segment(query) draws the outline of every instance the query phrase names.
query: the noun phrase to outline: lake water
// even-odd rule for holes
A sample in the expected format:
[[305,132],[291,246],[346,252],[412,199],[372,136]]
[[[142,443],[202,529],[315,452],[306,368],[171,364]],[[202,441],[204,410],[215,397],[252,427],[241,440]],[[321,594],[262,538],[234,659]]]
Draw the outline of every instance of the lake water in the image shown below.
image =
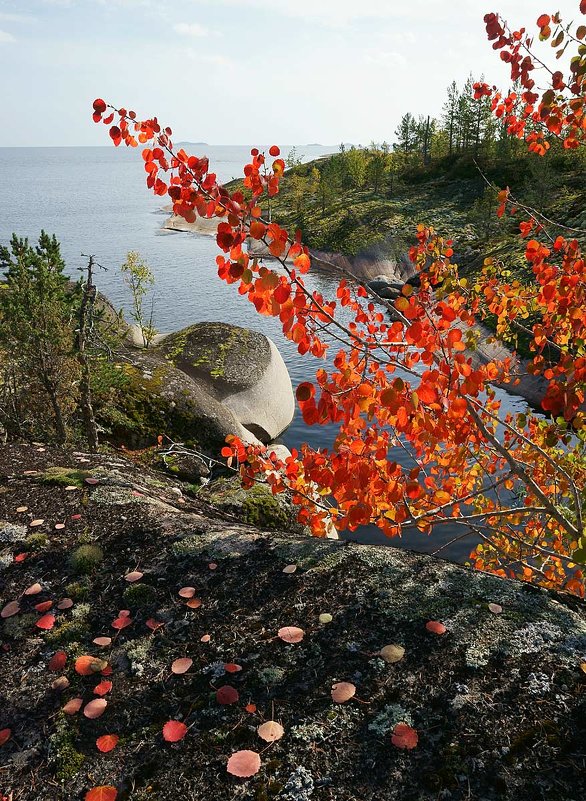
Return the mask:
[[[0,148],[0,242],[6,245],[13,232],[35,241],[41,229],[57,236],[70,274],[77,278],[77,270],[88,261],[80,254],[93,254],[107,272],[99,271],[96,280],[99,288],[118,307],[128,308],[130,299],[120,275],[120,268],[129,250],[139,251],[149,264],[156,277],[155,322],[160,331],[171,331],[200,321],[223,321],[262,331],[276,342],[286,362],[294,386],[304,380],[312,379],[321,362],[309,356],[301,357],[293,344],[283,338],[277,321],[257,315],[252,305],[218,278],[215,258],[219,251],[213,238],[181,233],[169,233],[161,229],[165,217],[161,208],[165,199],[152,196],[146,188],[143,162],[137,150],[104,146],[77,148]],[[223,182],[242,175],[242,166],[249,161],[250,146],[190,146],[188,152],[209,157],[211,168]],[[333,442],[334,426],[306,426],[298,414],[281,440],[289,447],[297,447],[304,441],[316,447],[328,447]],[[421,551],[432,551],[459,534],[461,529],[445,525],[430,537],[416,531],[391,543]],[[337,282],[332,275],[312,270],[305,280],[310,289],[318,289],[326,298],[334,296]],[[465,560],[472,546],[472,538],[447,547],[441,554],[455,560]],[[375,527],[366,527],[348,538],[375,543],[389,542]],[[334,147],[296,146],[297,155],[309,160],[334,151]],[[519,409],[525,405],[521,399],[501,393],[507,409]],[[404,464],[408,457],[398,448],[395,460]],[[291,147],[284,146],[281,151],[286,155]]]

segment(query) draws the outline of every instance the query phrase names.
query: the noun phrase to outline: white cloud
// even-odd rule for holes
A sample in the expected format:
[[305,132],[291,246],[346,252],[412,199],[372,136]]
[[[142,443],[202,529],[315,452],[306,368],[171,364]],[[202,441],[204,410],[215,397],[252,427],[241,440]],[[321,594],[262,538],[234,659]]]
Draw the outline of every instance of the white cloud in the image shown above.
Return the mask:
[[0,12],[0,21],[4,22],[15,23],[29,24],[37,21],[34,17],[26,15],[10,13]]
[[11,43],[16,41],[16,39],[9,33],[0,29],[0,44],[5,43]]
[[372,51],[366,54],[366,62],[388,69],[400,69],[406,67],[408,62],[405,56],[398,52],[394,51]]
[[210,32],[206,27],[196,23],[189,23],[181,22],[173,25],[174,31],[179,34],[191,37],[204,37],[208,36]]

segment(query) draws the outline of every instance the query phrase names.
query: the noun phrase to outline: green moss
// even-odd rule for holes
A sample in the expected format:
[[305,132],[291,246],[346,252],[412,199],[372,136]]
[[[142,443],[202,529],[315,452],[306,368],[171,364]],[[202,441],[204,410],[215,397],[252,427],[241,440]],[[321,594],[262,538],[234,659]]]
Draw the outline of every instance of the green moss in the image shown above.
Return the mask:
[[157,600],[157,593],[155,588],[147,584],[138,583],[128,586],[124,591],[123,596],[128,605],[140,608],[151,605]]
[[81,580],[69,583],[65,588],[66,595],[76,601],[82,600],[88,597],[90,588],[87,579],[81,579]]
[[49,542],[47,535],[39,532],[40,533],[34,533],[29,535],[25,541],[26,550],[30,552],[37,552],[41,550],[47,546]]
[[60,624],[55,626],[52,630],[48,632],[45,638],[46,643],[50,645],[62,645],[76,642],[80,642],[86,639],[90,633],[90,626],[83,620],[67,620]]
[[260,528],[279,529],[286,528],[290,520],[290,515],[277,498],[272,495],[271,491],[259,485],[256,485],[247,491],[243,504],[243,512],[245,521]]
[[76,573],[83,574],[89,574],[94,572],[97,567],[102,561],[104,557],[103,549],[99,546],[90,544],[84,544],[77,548],[71,556],[70,561],[72,570]]
[[49,760],[57,779],[64,783],[72,780],[78,775],[86,756],[78,751],[75,746],[76,732],[68,718],[61,713],[57,717],[55,732],[49,737]]
[[39,616],[32,613],[26,613],[3,620],[3,632],[6,636],[16,640],[25,638],[31,636],[31,632],[35,630],[34,627],[35,623]]
[[75,486],[79,488],[83,487],[85,479],[91,474],[88,471],[65,467],[50,467],[41,475],[40,480],[44,484],[64,487],[69,486]]

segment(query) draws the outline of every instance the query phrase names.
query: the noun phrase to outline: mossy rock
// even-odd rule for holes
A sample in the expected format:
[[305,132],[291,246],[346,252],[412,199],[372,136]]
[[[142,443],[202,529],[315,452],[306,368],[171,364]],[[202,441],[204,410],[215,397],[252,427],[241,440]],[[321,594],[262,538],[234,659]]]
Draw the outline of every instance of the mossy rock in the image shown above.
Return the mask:
[[88,471],[70,467],[61,467],[57,466],[47,468],[41,476],[40,481],[45,484],[55,486],[60,486],[64,487],[71,486],[75,486],[79,488],[83,487],[85,479],[91,475]]
[[232,513],[240,519],[259,528],[275,530],[285,529],[301,531],[301,527],[296,521],[296,514],[292,504],[282,495],[273,495],[269,487],[257,483],[250,489],[243,489],[238,478],[221,478],[207,485],[201,489],[198,495],[216,507]]
[[124,591],[123,596],[126,603],[130,606],[138,608],[142,608],[150,606],[155,603],[157,597],[157,593],[155,588],[147,584],[139,583],[128,586]]

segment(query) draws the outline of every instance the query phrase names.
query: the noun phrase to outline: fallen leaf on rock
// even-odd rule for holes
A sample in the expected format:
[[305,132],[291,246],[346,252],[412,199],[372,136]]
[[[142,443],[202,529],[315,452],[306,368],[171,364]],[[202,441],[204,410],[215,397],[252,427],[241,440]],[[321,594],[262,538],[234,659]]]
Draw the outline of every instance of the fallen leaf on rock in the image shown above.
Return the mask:
[[177,742],[183,739],[187,732],[187,726],[182,722],[174,720],[169,720],[163,727],[163,739],[168,742]]
[[88,791],[85,796],[85,801],[113,801],[117,798],[118,792],[114,786],[96,786]]
[[82,515],[78,513],[78,514],[71,515],[70,520],[72,521],[76,521],[81,519]]
[[202,606],[202,602],[201,599],[197,598],[192,598],[187,601],[186,606],[192,609],[196,609]]
[[34,470],[27,470],[23,472],[24,477],[25,476],[30,476],[37,475],[38,473],[38,471]]
[[95,638],[94,637],[93,643],[101,647],[108,647],[112,642],[112,638],[110,637],[104,636],[100,636]]
[[62,598],[57,605],[58,610],[65,610],[70,608],[73,607],[74,603],[72,599],[70,598]]
[[282,572],[286,574],[291,574],[295,573],[297,569],[297,565],[293,564],[290,564],[283,568]]
[[428,621],[426,624],[426,630],[437,635],[443,635],[447,630],[444,624],[440,622],[436,621]]
[[73,715],[77,713],[80,709],[83,703],[82,698],[73,698],[66,703],[62,709],[63,712],[68,715]]
[[323,613],[319,615],[319,622],[322,624],[329,624],[333,619],[332,615],[328,613]]
[[93,690],[94,694],[101,696],[105,695],[111,691],[113,685],[111,681],[104,680],[100,682]]
[[356,694],[356,688],[354,684],[347,682],[339,682],[332,685],[331,696],[333,701],[337,703],[344,703],[351,699]]
[[150,630],[155,631],[164,625],[163,623],[153,618],[149,618],[145,623],[145,624]]
[[245,707],[245,711],[249,713],[250,714],[254,714],[257,710],[257,706],[253,703],[248,703]]
[[258,727],[257,732],[260,737],[267,742],[273,742],[282,738],[284,734],[284,729],[278,722],[270,720]]
[[36,611],[41,612],[45,612],[49,610],[53,605],[53,601],[51,600],[46,600],[48,601],[41,602],[35,605],[34,607]]
[[63,523],[56,523],[54,527],[55,530],[61,530],[65,529],[65,524]]
[[40,583],[39,584],[38,582],[31,585],[25,590],[23,594],[26,596],[34,595],[39,593],[42,591],[42,587]]
[[395,644],[391,644],[382,648],[379,653],[383,660],[388,664],[392,664],[398,662],[404,657],[405,651],[404,647]]
[[179,596],[183,598],[191,598],[195,595],[196,589],[193,587],[188,586],[181,588],[178,592]]
[[95,719],[101,717],[105,711],[108,703],[104,698],[98,698],[91,701],[84,707],[83,712],[84,716],[90,719]]
[[132,571],[124,576],[125,580],[130,583],[136,582],[143,578],[143,573],[139,571]]
[[216,698],[219,703],[225,705],[236,703],[239,699],[239,694],[237,690],[233,687],[229,685],[224,685],[217,690],[216,694]]
[[297,627],[291,626],[287,626],[279,629],[278,633],[278,637],[287,643],[291,644],[300,642],[303,638],[305,633],[303,629]]
[[99,484],[99,480],[95,478],[91,477],[87,477],[86,479],[85,477],[85,483],[90,486],[95,486]]
[[0,731],[0,747],[4,745],[11,737],[12,736],[12,732],[10,728],[5,728],[1,730]]
[[193,660],[190,658],[184,657],[186,658],[179,658],[174,661],[171,666],[171,670],[173,674],[180,675],[185,673],[189,670],[193,663]]
[[211,635],[207,634],[204,634],[200,639],[200,641],[205,643],[210,642],[211,639]]
[[126,618],[130,617],[130,610],[120,610],[118,614],[120,618]]
[[108,664],[106,661],[98,657],[90,655],[82,655],[75,660],[75,670],[79,675],[89,676],[104,670]]
[[490,611],[494,614],[501,614],[504,608],[500,605],[495,603],[489,603],[488,606],[489,611]]
[[51,658],[48,663],[49,670],[57,672],[63,669],[67,661],[67,656],[66,652],[62,650],[58,650]]
[[48,630],[52,629],[55,623],[56,617],[51,613],[49,613],[44,615],[36,621],[35,626],[43,630]]
[[65,676],[60,676],[53,681],[51,686],[53,690],[60,691],[67,689],[70,685],[69,679]]
[[20,553],[14,557],[14,562],[19,563],[24,561],[28,556],[28,552],[24,552]]
[[70,485],[65,487],[65,491],[67,491],[69,492],[78,490],[78,487],[74,485]]
[[114,620],[111,625],[115,630],[121,630],[131,625],[133,620],[127,616],[120,616]]
[[0,613],[0,617],[5,619],[10,617],[16,614],[20,611],[20,606],[18,601],[11,601],[6,604],[2,609]]
[[392,732],[391,741],[396,748],[409,750],[414,749],[418,743],[418,735],[415,729],[403,722],[399,722],[394,728]]
[[225,663],[224,666],[224,670],[229,673],[234,673],[238,672],[242,670],[242,666],[239,665],[235,663]]
[[35,519],[30,522],[30,526],[33,527],[38,527],[44,524],[44,519]]
[[261,760],[258,753],[248,750],[243,750],[233,753],[227,764],[227,772],[235,776],[243,778],[247,778],[256,774],[260,770],[261,764]]
[[17,514],[18,513],[23,513],[29,510],[27,506],[21,506],[16,509]]
[[99,751],[103,753],[107,753],[113,750],[116,746],[119,740],[119,736],[112,734],[107,734],[99,737],[96,741],[96,745]]

